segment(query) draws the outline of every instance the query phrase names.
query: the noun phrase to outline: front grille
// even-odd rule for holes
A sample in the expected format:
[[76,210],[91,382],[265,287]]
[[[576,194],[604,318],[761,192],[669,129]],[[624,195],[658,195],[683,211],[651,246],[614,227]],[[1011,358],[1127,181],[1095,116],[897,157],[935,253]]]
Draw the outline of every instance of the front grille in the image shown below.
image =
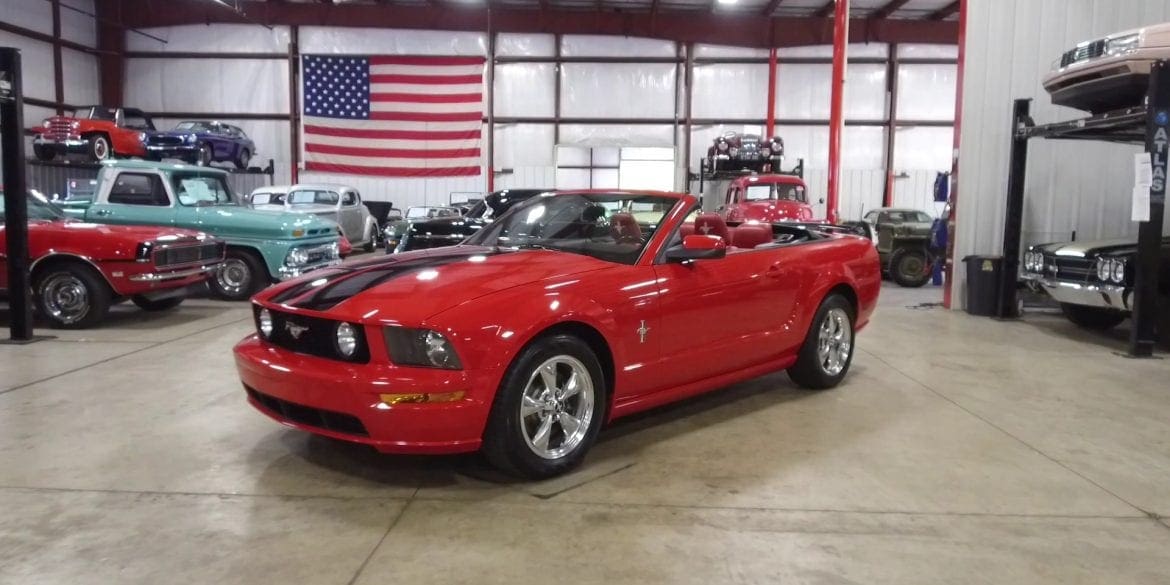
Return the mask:
[[[266,341],[280,347],[299,353],[336,360],[359,363],[368,363],[370,359],[368,347],[365,337],[364,327],[355,324],[358,346],[353,357],[345,358],[336,349],[336,329],[340,322],[338,321],[269,310],[273,321],[273,333]],[[257,329],[259,330],[259,306],[253,306]]]
[[48,127],[42,133],[42,138],[49,140],[60,141],[65,141],[71,139],[76,139],[80,137],[74,132],[70,121],[62,120],[51,120]]
[[176,146],[185,144],[185,138],[178,136],[154,135],[148,137],[147,141],[149,145],[160,146]]
[[223,257],[223,243],[209,243],[200,245],[165,248],[154,252],[154,261],[157,268],[164,268],[219,259]]
[[261,393],[250,387],[244,386],[250,398],[265,408],[292,422],[345,434],[365,437],[369,436],[368,432],[361,421],[356,417],[350,415],[294,403]]
[[1091,259],[1044,254],[1044,273],[1060,280],[1076,282],[1086,282],[1095,277],[1095,261]]
[[1104,54],[1106,46],[1106,39],[1100,39],[1089,43],[1085,44],[1065,52],[1061,58],[1061,68],[1066,67],[1074,63],[1090,60],[1099,57]]

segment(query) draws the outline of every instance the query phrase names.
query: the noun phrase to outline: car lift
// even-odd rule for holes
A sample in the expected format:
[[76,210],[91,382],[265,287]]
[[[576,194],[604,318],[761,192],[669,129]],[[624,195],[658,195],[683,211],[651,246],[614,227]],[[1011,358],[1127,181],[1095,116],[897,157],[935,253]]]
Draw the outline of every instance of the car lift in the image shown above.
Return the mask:
[[1132,315],[1133,323],[1127,355],[1134,357],[1152,357],[1157,332],[1158,310],[1158,277],[1164,214],[1170,126],[1170,62],[1158,61],[1152,67],[1146,105],[1099,114],[1091,117],[1036,126],[1029,115],[1030,99],[1017,99],[1014,103],[1013,126],[1003,242],[1003,260],[996,315],[1000,318],[1018,318],[1019,314],[1017,286],[1023,221],[1024,192],[1028,140],[1035,138],[1101,141],[1144,145],[1151,156],[1153,180],[1150,190],[1150,219],[1139,223],[1136,276]]
[[5,217],[6,249],[2,252],[7,258],[9,318],[9,343],[21,344],[33,341],[30,286],[29,282],[27,193],[24,157],[23,116],[23,103],[20,50],[3,46],[0,50],[0,144]]
[[700,160],[700,173],[688,173],[688,187],[695,181],[699,182],[697,193],[701,194],[705,192],[705,181],[730,180],[754,174],[770,174],[793,175],[803,179],[804,175],[804,159],[800,158],[792,169],[786,171],[778,169],[762,173],[745,169],[741,170],[723,170],[715,171],[710,168],[707,158],[705,157]]

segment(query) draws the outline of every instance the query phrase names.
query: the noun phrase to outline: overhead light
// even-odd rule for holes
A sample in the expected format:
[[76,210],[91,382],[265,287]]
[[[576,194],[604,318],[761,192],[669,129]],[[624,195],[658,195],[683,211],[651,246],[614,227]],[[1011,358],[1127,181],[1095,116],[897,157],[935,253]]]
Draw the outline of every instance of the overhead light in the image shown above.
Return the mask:
[[719,4],[727,5],[731,5],[736,3],[738,1],[736,0],[717,0]]

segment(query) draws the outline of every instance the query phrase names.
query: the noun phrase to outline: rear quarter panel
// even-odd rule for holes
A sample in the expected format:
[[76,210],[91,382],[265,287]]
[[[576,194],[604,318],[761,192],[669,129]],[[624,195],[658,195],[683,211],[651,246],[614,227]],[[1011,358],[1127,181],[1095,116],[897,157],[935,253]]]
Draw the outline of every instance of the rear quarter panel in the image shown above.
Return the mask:
[[840,235],[828,241],[806,244],[800,260],[802,268],[800,293],[792,317],[792,323],[802,331],[807,331],[818,306],[831,290],[840,285],[846,285],[852,289],[857,299],[857,313],[854,326],[859,330],[867,324],[876,306],[881,286],[881,268],[877,252],[869,239],[848,235]]

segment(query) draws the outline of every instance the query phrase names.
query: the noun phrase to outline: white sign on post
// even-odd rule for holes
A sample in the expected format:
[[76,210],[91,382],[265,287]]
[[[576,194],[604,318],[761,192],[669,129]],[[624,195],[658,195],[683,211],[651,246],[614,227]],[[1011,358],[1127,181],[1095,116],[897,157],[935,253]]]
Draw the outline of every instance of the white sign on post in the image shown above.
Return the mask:
[[1146,152],[1135,153],[1135,182],[1132,192],[1132,204],[1131,221],[1150,221],[1150,190],[1152,182],[1152,168],[1150,155]]

